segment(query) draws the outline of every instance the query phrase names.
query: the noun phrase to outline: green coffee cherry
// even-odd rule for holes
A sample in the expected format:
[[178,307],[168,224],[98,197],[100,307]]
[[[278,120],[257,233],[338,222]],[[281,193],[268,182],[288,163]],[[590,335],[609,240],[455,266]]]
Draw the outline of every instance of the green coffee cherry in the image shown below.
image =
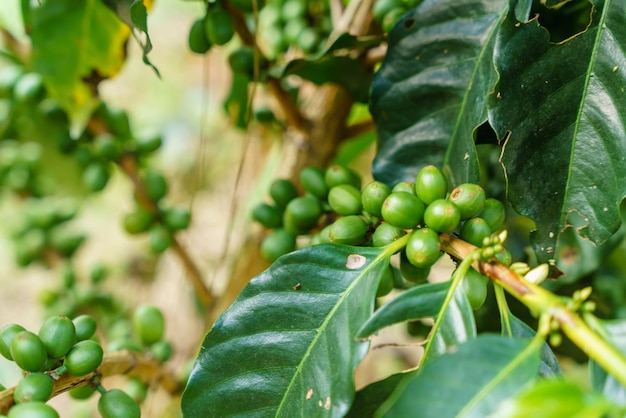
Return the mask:
[[292,234],[284,229],[276,229],[264,239],[261,245],[260,252],[265,259],[272,262],[284,255],[295,250],[296,242],[296,237]]
[[348,184],[342,184],[332,188],[328,193],[328,202],[332,210],[336,213],[343,216],[360,214],[362,210],[361,195],[360,191],[352,185]]
[[173,239],[171,231],[165,227],[161,225],[155,225],[150,228],[149,234],[149,244],[150,248],[154,253],[159,254],[164,252],[172,245]]
[[288,0],[283,3],[281,11],[282,20],[287,21],[298,18],[303,18],[306,14],[306,2],[299,0]]
[[415,227],[422,221],[425,208],[424,204],[413,194],[406,192],[392,192],[385,200],[381,210],[383,219],[387,222],[397,227],[405,229],[411,229]]
[[93,387],[89,386],[80,386],[74,388],[69,391],[69,395],[74,399],[79,400],[84,400],[88,399],[94,394],[95,390]]
[[155,220],[155,214],[151,211],[142,207],[137,207],[134,211],[125,215],[123,221],[123,225],[126,232],[130,234],[138,234],[147,231]]
[[438,199],[427,205],[424,215],[424,221],[427,226],[437,232],[449,232],[454,230],[459,225],[460,219],[460,213],[457,207],[450,201],[443,199]]
[[14,394],[14,401],[18,404],[28,402],[46,402],[50,397],[53,391],[54,385],[52,377],[50,375],[40,372],[26,374],[16,386]]
[[468,299],[473,310],[479,309],[485,302],[487,295],[487,287],[489,279],[472,268],[470,268],[467,273],[462,282],[462,287],[464,292]]
[[397,8],[405,6],[402,0],[377,0],[374,4],[372,8],[372,14],[374,18],[377,22],[381,22],[386,14],[392,10]]
[[86,186],[91,190],[95,192],[102,191],[106,186],[110,178],[110,172],[108,166],[100,162],[95,162],[88,165],[85,170],[83,174],[83,181]]
[[62,255],[68,257],[74,254],[87,238],[85,234],[72,232],[66,229],[55,228],[50,235],[50,244]]
[[280,208],[285,208],[288,203],[299,195],[296,187],[290,180],[284,179],[277,179],[270,185],[269,193],[272,198],[276,204]]
[[330,228],[328,235],[330,242],[339,244],[352,245],[358,245],[364,241],[368,228],[366,223],[360,216],[354,215],[349,215],[341,218],[334,222]]
[[153,344],[150,348],[150,352],[152,356],[161,362],[166,362],[170,358],[173,353],[173,347],[169,342],[165,340],[161,340]]
[[29,402],[16,405],[10,409],[7,418],[59,418],[58,413],[50,406],[43,402]]
[[203,54],[209,51],[211,47],[211,44],[208,39],[205,30],[205,25],[204,18],[194,21],[189,31],[188,38],[188,46],[191,51],[198,54]]
[[114,160],[118,158],[120,154],[120,151],[114,137],[108,134],[98,136],[94,140],[94,151],[97,156],[103,159],[108,160]]
[[441,254],[441,247],[439,235],[434,231],[429,228],[422,228],[412,232],[405,249],[407,258],[411,264],[417,267],[424,268],[432,266],[437,261]]
[[47,352],[45,346],[36,334],[28,331],[21,331],[15,335],[11,343],[10,352],[14,362],[22,369],[31,372],[36,372],[43,369],[47,360]]
[[145,345],[151,345],[159,341],[163,338],[165,327],[165,319],[160,309],[151,305],[140,305],[135,311],[133,317],[133,331],[141,343]]
[[91,340],[84,340],[76,343],[65,357],[64,365],[69,373],[74,376],[84,376],[96,370],[101,363],[103,358],[103,349],[98,342]]
[[303,52],[307,53],[311,53],[315,51],[319,46],[321,41],[320,36],[318,32],[315,28],[309,27],[304,27],[298,34],[295,40],[297,44]]
[[396,184],[392,189],[392,192],[406,192],[415,195],[415,184],[410,182],[401,182]]
[[90,315],[85,314],[78,316],[72,320],[75,328],[76,338],[77,341],[81,341],[90,339],[95,333],[97,325],[96,320]]
[[9,360],[14,361],[10,351],[11,344],[16,334],[26,330],[20,325],[15,323],[5,325],[0,331],[0,354]]
[[391,267],[387,267],[389,268],[384,269],[377,288],[376,297],[383,297],[390,293],[393,290],[394,286],[393,271]]
[[309,166],[302,169],[299,176],[302,187],[308,192],[321,199],[325,199],[328,193],[328,188],[325,181],[325,174],[323,170],[318,167]]
[[485,200],[485,193],[480,185],[471,183],[465,183],[455,188],[450,195],[450,201],[458,207],[461,215],[462,220],[470,218],[478,214],[479,211],[483,208]]
[[124,390],[135,402],[139,403],[143,402],[147,398],[148,392],[148,386],[139,379],[133,377],[129,377],[126,386]]
[[230,14],[225,10],[220,7],[209,8],[204,21],[205,27],[205,32],[209,43],[216,45],[224,45],[232,39],[235,33],[234,23]]
[[275,121],[276,119],[274,113],[270,108],[266,107],[262,107],[254,110],[254,119],[261,123],[265,123],[268,124]]
[[382,218],[382,206],[385,200],[391,193],[391,189],[384,183],[378,181],[374,181],[366,185],[361,194],[361,198],[363,209],[370,214],[379,218]]
[[111,130],[117,137],[123,138],[127,138],[132,136],[129,117],[126,111],[120,108],[108,108],[106,114],[106,119]]
[[394,26],[401,17],[406,13],[407,9],[404,7],[399,7],[393,9],[386,14],[383,18],[382,22],[382,28],[385,33],[387,33],[392,30]]
[[167,195],[168,189],[167,181],[163,175],[155,171],[148,171],[145,175],[144,179],[144,183],[145,189],[147,195],[152,201],[157,202]]
[[173,208],[165,211],[163,215],[163,219],[165,226],[169,229],[173,231],[184,230],[189,226],[191,219],[191,215],[189,210],[184,208]]
[[400,271],[402,276],[408,281],[412,283],[418,284],[422,284],[427,282],[428,277],[430,273],[430,266],[424,267],[417,267],[412,264],[409,260],[407,255],[405,251],[402,251],[400,259]]
[[66,355],[72,347],[76,339],[76,333],[74,323],[68,317],[62,316],[54,316],[45,320],[39,330],[38,335],[45,347],[49,358],[54,359],[58,359]]
[[276,206],[265,203],[259,203],[253,208],[252,213],[252,218],[258,222],[266,228],[270,229],[279,228],[282,224],[282,218],[283,214],[281,210]]
[[325,174],[325,182],[328,189],[331,189],[336,186],[344,184],[349,184],[360,190],[361,185],[361,181],[360,177],[357,173],[345,166],[337,164],[333,164],[326,169]]
[[42,76],[37,73],[27,73],[19,78],[13,88],[13,96],[16,101],[23,103],[33,103],[42,99],[45,95],[45,89]]
[[437,167],[429,164],[421,169],[416,176],[415,187],[416,194],[421,201],[428,205],[436,200],[445,198],[447,191],[447,180],[443,172]]
[[491,235],[492,231],[490,227],[487,222],[483,219],[479,217],[475,217],[469,219],[465,221],[461,229],[460,234],[460,238],[478,247],[482,247],[483,240]]
[[504,205],[499,200],[492,198],[487,198],[484,203],[483,207],[476,216],[481,218],[485,220],[489,226],[492,232],[497,232],[503,227],[506,215]]
[[405,229],[399,228],[387,223],[382,223],[376,227],[372,236],[372,242],[374,247],[380,247],[388,245],[406,234]]
[[289,202],[285,209],[283,220],[284,227],[294,226],[300,230],[307,230],[315,225],[322,213],[320,201],[315,197],[309,195],[295,198]]
[[158,135],[147,137],[148,138],[137,139],[135,146],[136,146],[136,152],[140,155],[145,155],[150,154],[154,152],[159,149],[162,145],[163,141],[162,137]]
[[140,418],[140,409],[135,400],[122,390],[118,389],[111,389],[102,394],[98,402],[98,410],[103,418]]

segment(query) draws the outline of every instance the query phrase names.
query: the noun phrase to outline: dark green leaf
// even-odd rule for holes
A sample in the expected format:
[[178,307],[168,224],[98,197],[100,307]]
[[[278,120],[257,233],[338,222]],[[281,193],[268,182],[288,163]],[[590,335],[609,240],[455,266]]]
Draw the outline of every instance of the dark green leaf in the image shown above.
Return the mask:
[[92,91],[95,83],[101,78],[111,77],[117,74],[124,62],[125,56],[125,44],[130,32],[127,26],[107,7],[99,0],[75,1],[71,0],[42,1],[40,5],[33,6],[32,17],[32,56],[34,69],[41,74],[51,96],[57,99],[74,121],[86,116],[85,112],[89,113],[96,104]]
[[[622,406],[626,406],[626,388],[616,381],[616,379],[593,361],[590,361],[590,372],[592,388],[602,393],[610,400]],[[621,319],[619,320],[610,320],[601,321],[601,324],[608,334],[608,337],[619,350],[626,355],[626,320]]]
[[615,408],[604,398],[600,394],[586,391],[575,383],[554,379],[539,381],[514,399],[506,400],[494,415],[500,418],[526,418],[530,417],[553,418],[575,417],[580,418],[595,418],[606,417],[609,412]]
[[400,381],[405,378],[405,374],[399,373],[390,376],[382,380],[375,382],[356,392],[354,402],[350,410],[345,418],[357,418],[372,417],[376,411],[391,394],[396,388]]
[[487,417],[498,408],[500,402],[514,395],[537,375],[539,366],[538,346],[529,344],[528,339],[502,337],[484,334],[459,346],[457,351],[440,357],[427,365],[421,373],[408,376],[405,381],[391,397],[389,403],[384,405],[376,416],[411,418],[419,410],[419,418]]
[[419,169],[428,163],[444,167],[454,184],[478,180],[478,163],[473,138],[475,129],[487,120],[487,98],[498,78],[491,61],[496,31],[508,8],[506,0],[432,0],[425,2],[401,18],[389,35],[389,48],[384,62],[373,83],[371,97],[371,110],[379,135],[379,148],[373,167],[374,178],[391,185],[401,181],[413,181]]
[[[376,332],[382,328],[396,323],[428,317],[436,317],[442,309],[442,305],[450,287],[450,281],[441,283],[420,285],[404,292],[380,308],[363,326],[358,334],[358,338],[364,338]],[[429,338],[435,339],[428,355],[428,362],[450,349],[476,336],[476,328],[473,313],[470,305],[462,291],[457,291],[447,309],[438,332]]]
[[297,75],[318,85],[329,83],[335,83],[344,87],[354,100],[365,103],[368,99],[368,92],[372,79],[372,74],[359,60],[346,56],[328,56],[315,61],[311,61],[304,59],[299,59],[291,61],[284,70],[284,76],[291,75]]
[[502,159],[507,174],[509,199],[518,212],[535,220],[537,228],[531,239],[541,261],[553,258],[560,252],[559,234],[568,227],[575,228],[578,234],[596,244],[606,241],[620,226],[619,204],[626,192],[626,177],[621,173],[626,152],[626,103],[623,90],[626,83],[626,13],[626,0],[595,0],[590,25],[586,31],[558,44],[549,43],[549,33],[534,19],[528,23],[519,23],[511,13],[500,28],[494,56],[500,80],[492,100],[489,119],[499,137],[505,140]]
[[439,311],[450,286],[450,282],[443,282],[432,284],[426,284],[414,287],[403,292],[377,310],[368,320],[359,331],[358,338],[366,338],[383,328],[392,325],[396,323],[428,317],[434,317]]
[[298,417],[302,416],[339,417],[347,413],[354,397],[353,370],[367,350],[368,343],[354,339],[358,330],[371,313],[378,282],[390,259],[379,249],[333,245],[320,245],[289,254],[281,258],[266,271],[252,280],[226,312],[222,314],[206,337],[183,397],[182,406],[184,414],[189,417],[262,416]]
[[[539,370],[539,374],[544,377],[550,377],[562,375],[562,371],[558,360],[548,344],[544,342],[541,348],[540,356],[541,360]],[[537,333],[529,326],[511,313],[509,313],[509,321],[513,337],[533,338]]]

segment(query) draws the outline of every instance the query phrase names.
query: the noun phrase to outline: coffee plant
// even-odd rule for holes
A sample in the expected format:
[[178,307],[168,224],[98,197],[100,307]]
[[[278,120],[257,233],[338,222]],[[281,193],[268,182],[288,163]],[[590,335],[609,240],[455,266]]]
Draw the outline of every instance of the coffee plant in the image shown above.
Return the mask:
[[[152,43],[160,28],[151,18],[167,0],[14,1],[20,24],[0,28],[0,197],[20,213],[9,229],[16,266],[49,275],[54,285],[39,292],[44,316],[35,330],[15,320],[0,325],[0,355],[21,372],[18,381],[0,381],[0,413],[10,418],[57,417],[65,414],[49,401],[68,391],[68,402],[94,399],[92,412],[106,418],[146,416],[151,399],[164,396],[175,408],[161,408],[154,416],[215,417],[237,416],[324,417],[626,417],[626,234],[622,221],[626,148],[626,0],[218,0],[189,2],[195,12],[176,32],[185,33],[176,49],[223,74],[211,89],[228,80],[221,108],[242,153],[230,179],[232,199],[211,212],[228,231],[220,258],[189,251],[183,237],[201,227],[191,222],[211,209],[202,204],[185,207],[175,198],[192,182],[165,172],[154,157],[168,152],[166,135],[144,135],[130,112],[103,99],[102,83],[117,76],[138,47],[147,77],[169,81],[155,56]],[[81,230],[82,203],[96,196],[104,200],[119,179],[130,187],[119,230],[145,240],[147,257],[176,256],[184,272],[176,286],[187,286],[192,296],[176,303],[190,306],[207,333],[197,335],[167,326],[175,315],[150,303],[134,303],[112,264],[96,261],[84,268],[84,248],[98,237]],[[190,340],[198,342],[192,353],[176,351]],[[386,360],[373,366],[367,358],[383,352]],[[187,75],[188,68],[180,62],[176,71]],[[215,242],[215,231],[200,231]],[[188,7],[174,1],[169,10]]]

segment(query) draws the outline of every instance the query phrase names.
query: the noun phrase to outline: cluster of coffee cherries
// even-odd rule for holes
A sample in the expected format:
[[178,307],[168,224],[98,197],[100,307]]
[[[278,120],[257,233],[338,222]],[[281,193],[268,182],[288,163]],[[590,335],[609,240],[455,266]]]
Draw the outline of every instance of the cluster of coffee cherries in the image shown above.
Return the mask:
[[[147,388],[142,382],[135,379],[129,379],[129,390],[114,389],[106,390],[102,385],[96,372],[104,357],[104,351],[96,335],[97,324],[95,318],[86,314],[71,319],[65,316],[52,316],[45,320],[36,334],[15,323],[6,325],[0,329],[0,354],[20,367],[24,374],[20,381],[13,389],[13,399],[15,404],[8,412],[8,418],[24,418],[29,417],[58,418],[58,414],[47,402],[54,393],[55,382],[62,374],[79,377],[94,374],[90,385],[73,388],[69,392],[74,399],[87,399],[95,392],[99,392],[98,410],[104,418],[132,418],[141,416],[138,403],[145,395]],[[133,316],[133,329],[139,343],[148,348],[163,346],[164,319],[160,309],[150,305],[139,306]],[[149,350],[158,361],[166,361],[171,354],[171,346],[168,351],[162,348]],[[143,385],[141,390],[136,389]]]
[[[306,167],[300,173],[300,183],[305,193],[300,196],[296,185],[285,179],[277,179],[268,190],[273,202],[259,203],[252,211],[253,218],[271,231],[261,244],[261,252],[268,260],[273,261],[296,248],[297,236],[310,235],[309,245],[328,243],[363,246],[383,247],[408,234],[407,244],[400,254],[400,272],[403,279],[413,284],[426,282],[432,265],[442,256],[440,233],[454,233],[475,246],[496,249],[491,256],[510,264],[510,254],[501,246],[492,246],[493,235],[502,229],[505,219],[505,208],[499,200],[487,197],[481,185],[470,183],[462,184],[450,190],[446,176],[437,166],[429,165],[419,170],[414,182],[401,182],[391,187],[379,181],[372,181],[361,189],[361,178],[353,171],[341,165],[333,165],[325,170],[314,167]],[[480,279],[472,273],[473,279]]]

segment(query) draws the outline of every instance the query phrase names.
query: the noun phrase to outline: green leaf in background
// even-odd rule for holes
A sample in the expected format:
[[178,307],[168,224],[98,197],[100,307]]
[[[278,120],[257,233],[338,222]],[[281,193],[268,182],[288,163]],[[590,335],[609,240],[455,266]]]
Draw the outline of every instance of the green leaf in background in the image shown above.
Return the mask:
[[296,417],[340,417],[348,412],[354,396],[353,370],[367,350],[368,343],[354,339],[358,330],[372,312],[378,281],[388,264],[388,256],[379,249],[333,245],[319,245],[295,252],[281,258],[268,269],[250,282],[231,306],[222,314],[206,337],[182,399],[183,414],[189,417],[259,416]]
[[152,68],[160,78],[160,74],[158,70],[149,59],[148,56],[152,49],[152,43],[148,31],[148,26],[147,19],[148,11],[146,5],[144,4],[144,0],[134,0],[130,6],[130,16],[132,24],[138,29],[145,34],[145,42],[142,42],[137,35],[133,31],[133,35],[141,47],[143,52],[143,59],[144,63]]
[[283,76],[293,75],[297,75],[318,85],[329,83],[335,83],[344,87],[354,100],[364,103],[368,102],[368,92],[372,79],[372,75],[370,71],[364,67],[360,60],[346,56],[327,56],[314,61],[310,61],[305,59],[299,59],[291,61],[284,70]]
[[42,75],[51,96],[57,99],[75,123],[87,117],[97,102],[94,98],[93,90],[101,79],[111,77],[117,74],[123,65],[125,57],[125,44],[130,33],[128,27],[107,7],[99,0],[56,0],[32,3],[32,56],[34,70]]
[[514,399],[507,400],[490,418],[527,418],[531,417],[552,418],[598,418],[617,415],[606,415],[617,408],[598,393],[587,391],[576,384],[558,379],[549,379],[539,381]]
[[[544,341],[541,348],[540,355],[541,362],[539,369],[539,374],[543,377],[553,377],[562,375],[562,371],[559,362],[549,345]],[[509,312],[509,321],[513,337],[533,338],[537,333],[529,326],[521,320]]]
[[[450,287],[450,282],[434,283],[417,286],[402,293],[384,305],[374,313],[358,332],[358,338],[365,338],[383,328],[396,323],[428,317],[437,317],[441,310],[443,302]],[[439,331],[431,337],[435,339],[428,355],[428,362],[452,348],[476,336],[476,327],[472,309],[462,291],[456,291],[454,296],[445,313]]]
[[502,337],[494,335],[484,334],[459,346],[457,351],[440,357],[424,367],[421,373],[408,377],[376,415],[391,418],[395,417],[404,418],[414,416],[418,410],[420,418],[440,418],[467,417],[484,418],[496,410],[502,401],[514,395],[537,376],[539,365],[539,346],[534,339],[530,344],[528,339]]
[[626,0],[595,0],[590,25],[587,30],[559,44],[549,43],[549,33],[534,20],[527,23],[517,22],[513,14],[509,15],[500,28],[494,56],[500,80],[492,99],[489,120],[499,137],[505,141],[502,158],[508,181],[508,198],[518,212],[535,220],[538,228],[531,238],[541,263],[560,253],[559,234],[570,225],[581,236],[597,244],[604,243],[620,226],[619,205],[626,192],[626,178],[623,174],[623,164],[626,153],[626,102],[623,89],[626,84],[626,13]]
[[475,129],[487,120],[487,99],[497,80],[497,75],[493,68],[492,57],[496,31],[508,8],[505,0],[430,0],[425,2],[401,18],[389,35],[389,47],[384,63],[374,79],[371,94],[371,112],[377,127],[379,138],[379,149],[373,165],[373,177],[388,184],[394,184],[400,181],[413,181],[420,168],[428,164],[434,164],[445,169],[453,184],[478,180],[478,162],[473,137]]
[[247,76],[237,73],[233,73],[230,90],[223,103],[224,109],[229,116],[236,127],[244,129],[248,126],[248,108],[249,92],[248,87],[250,80]]
[[[622,407],[626,407],[626,388],[617,382],[613,376],[609,374],[594,361],[590,361],[590,377],[592,388],[604,394],[604,396]],[[600,321],[600,325],[604,328],[610,341],[623,353],[626,353],[626,319],[620,319],[618,320],[606,320]]]
[[390,376],[382,380],[375,382],[356,392],[354,403],[345,418],[358,418],[373,417],[376,411],[391,394],[400,382],[405,377],[405,373],[398,373]]

